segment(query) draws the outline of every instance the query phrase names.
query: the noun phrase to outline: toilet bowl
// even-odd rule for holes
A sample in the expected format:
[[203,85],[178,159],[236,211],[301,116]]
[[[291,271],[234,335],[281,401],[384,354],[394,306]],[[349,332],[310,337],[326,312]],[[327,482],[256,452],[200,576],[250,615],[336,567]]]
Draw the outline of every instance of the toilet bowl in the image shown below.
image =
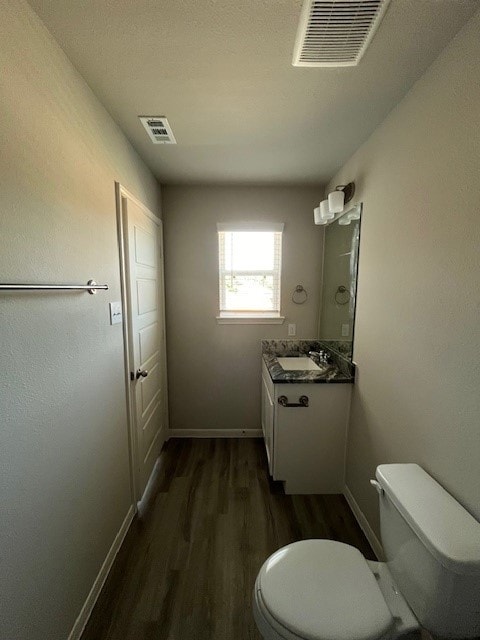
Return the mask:
[[357,549],[349,545],[329,540],[307,540],[291,544],[277,551],[262,566],[255,584],[253,609],[256,624],[265,640],[376,640],[412,636],[419,630],[418,622],[402,596],[395,588],[387,568],[380,563],[367,561]]
[[418,465],[412,464],[379,465],[376,474],[377,482],[373,481],[379,493],[381,532],[387,563],[367,561],[357,549],[344,543],[328,540],[303,540],[279,549],[265,561],[256,579],[253,597],[253,613],[258,628],[265,640],[393,640],[397,638],[418,638],[421,626],[434,635],[447,639],[480,637],[480,524],[464,508]]

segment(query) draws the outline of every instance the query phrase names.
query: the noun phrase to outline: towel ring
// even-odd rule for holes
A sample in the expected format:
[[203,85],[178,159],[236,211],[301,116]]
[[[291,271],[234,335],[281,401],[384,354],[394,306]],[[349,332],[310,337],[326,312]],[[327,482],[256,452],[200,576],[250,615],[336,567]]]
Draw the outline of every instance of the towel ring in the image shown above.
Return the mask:
[[[303,286],[304,285],[299,284],[295,288],[292,295],[292,301],[296,304],[300,305],[305,303],[306,302],[308,298],[308,294],[306,290]],[[298,298],[301,296],[301,299]]]
[[334,295],[335,303],[339,305],[343,305],[347,304],[350,300],[350,293],[345,286],[341,285],[339,285]]

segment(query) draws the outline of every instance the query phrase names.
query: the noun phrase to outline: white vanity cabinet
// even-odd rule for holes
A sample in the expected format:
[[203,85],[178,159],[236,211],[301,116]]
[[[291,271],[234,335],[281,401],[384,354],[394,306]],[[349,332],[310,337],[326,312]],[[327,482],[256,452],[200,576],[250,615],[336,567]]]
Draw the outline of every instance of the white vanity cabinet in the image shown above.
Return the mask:
[[[344,477],[347,422],[350,408],[351,384],[331,383],[273,383],[264,361],[262,367],[262,428],[266,447],[270,473],[274,480],[283,481],[286,494],[342,493],[344,489]],[[289,403],[298,403],[301,396],[308,396],[308,407],[302,406],[289,407],[281,405],[278,401],[281,396],[286,396]]]
[[272,455],[273,439],[274,417],[274,391],[272,383],[268,384],[269,380],[268,371],[267,372],[268,379],[263,373],[262,378],[262,413],[261,418],[263,435],[265,444],[270,474],[273,475],[273,459]]

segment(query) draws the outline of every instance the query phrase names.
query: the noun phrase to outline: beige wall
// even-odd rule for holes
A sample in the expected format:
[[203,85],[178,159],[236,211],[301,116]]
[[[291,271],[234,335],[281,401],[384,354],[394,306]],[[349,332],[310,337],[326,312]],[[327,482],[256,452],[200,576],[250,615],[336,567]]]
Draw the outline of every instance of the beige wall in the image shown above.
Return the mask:
[[1,282],[85,282],[90,278],[109,283],[110,291],[94,295],[70,293],[0,294],[0,510],[1,595],[0,639],[7,640],[66,640],[89,591],[131,503],[130,490],[121,326],[109,326],[107,301],[120,300],[119,265],[116,235],[114,183],[117,179],[155,211],[159,211],[160,195],[157,183],[26,3],[21,0],[3,0],[0,6],[0,268]]
[[354,390],[347,459],[347,484],[370,522],[378,533],[376,494],[368,484],[378,463],[415,461],[423,466],[476,516],[480,519],[480,215],[480,14],[475,15],[393,112],[334,178],[330,186],[355,180],[357,187],[356,197],[365,203],[362,224],[354,358],[358,365],[358,380]]
[[[260,429],[260,339],[265,338],[287,337],[287,322],[297,323],[297,337],[314,337],[316,333],[320,289],[323,228],[313,225],[313,208],[319,199],[321,188],[217,187],[165,187],[163,191],[163,206],[165,225],[165,247],[170,428],[179,429]],[[282,314],[286,316],[285,325],[218,325],[215,318],[218,313],[218,245],[216,223],[239,220],[266,220],[285,223],[282,268]],[[308,303],[296,306],[290,301],[293,290],[297,283],[303,284],[309,293]]]

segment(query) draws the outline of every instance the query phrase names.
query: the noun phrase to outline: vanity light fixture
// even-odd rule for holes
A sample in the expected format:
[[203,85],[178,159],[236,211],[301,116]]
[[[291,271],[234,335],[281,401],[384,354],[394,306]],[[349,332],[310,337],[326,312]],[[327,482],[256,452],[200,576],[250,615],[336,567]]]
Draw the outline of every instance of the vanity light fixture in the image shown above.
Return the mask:
[[[328,194],[328,198],[320,202],[320,206],[314,209],[314,220],[315,224],[320,225],[326,224],[329,221],[334,219],[336,214],[344,212],[344,205],[351,201],[355,192],[355,182],[351,182],[344,185],[338,185],[335,190]],[[349,224],[345,220],[342,224]]]

